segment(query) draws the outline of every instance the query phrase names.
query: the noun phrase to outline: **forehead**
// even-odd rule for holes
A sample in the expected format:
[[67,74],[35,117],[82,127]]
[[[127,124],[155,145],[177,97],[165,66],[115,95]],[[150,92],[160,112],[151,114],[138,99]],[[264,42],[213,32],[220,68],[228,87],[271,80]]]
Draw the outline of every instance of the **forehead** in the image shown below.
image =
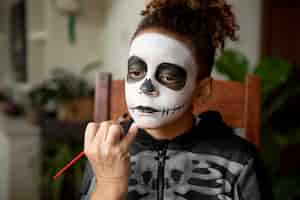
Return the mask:
[[133,56],[137,56],[143,59],[147,64],[151,63],[153,64],[157,64],[165,62],[176,64],[182,66],[189,65],[194,63],[193,58],[192,51],[184,43],[177,40],[171,37],[161,33],[146,32],[137,36],[132,42],[130,48],[129,57]]

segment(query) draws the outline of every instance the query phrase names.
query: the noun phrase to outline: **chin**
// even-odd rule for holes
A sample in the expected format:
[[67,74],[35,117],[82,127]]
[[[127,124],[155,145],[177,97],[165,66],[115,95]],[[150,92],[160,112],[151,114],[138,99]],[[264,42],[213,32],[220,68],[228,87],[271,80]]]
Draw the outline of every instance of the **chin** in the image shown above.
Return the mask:
[[134,119],[137,126],[144,129],[154,129],[162,127],[164,124],[160,121],[156,119],[150,119],[146,117],[139,117],[135,119]]

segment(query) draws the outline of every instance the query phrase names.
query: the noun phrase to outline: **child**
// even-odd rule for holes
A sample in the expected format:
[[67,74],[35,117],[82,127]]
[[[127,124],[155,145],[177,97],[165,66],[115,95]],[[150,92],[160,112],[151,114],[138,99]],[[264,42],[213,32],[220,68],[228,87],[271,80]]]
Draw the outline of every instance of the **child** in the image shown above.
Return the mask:
[[192,103],[194,98],[199,98],[205,101],[211,92],[211,80],[210,75],[214,61],[216,50],[224,47],[225,38],[235,39],[237,26],[230,6],[223,0],[151,0],[143,13],[144,17],[137,29],[131,42],[128,63],[128,70],[125,89],[127,106],[132,119],[127,123],[121,126],[114,121],[104,122],[99,125],[92,123],[88,125],[85,135],[85,152],[91,164],[87,170],[82,190],[82,199],[117,200],[218,200],[268,200],[273,198],[270,187],[265,178],[255,147],[243,139],[233,134],[233,130],[224,124],[219,113],[215,112],[207,112],[195,117],[192,113]]

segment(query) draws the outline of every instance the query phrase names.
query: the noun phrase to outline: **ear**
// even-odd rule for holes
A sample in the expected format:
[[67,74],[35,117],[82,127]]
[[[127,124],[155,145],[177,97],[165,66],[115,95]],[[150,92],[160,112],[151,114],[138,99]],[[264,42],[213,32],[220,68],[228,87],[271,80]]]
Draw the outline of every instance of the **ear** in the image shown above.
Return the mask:
[[208,100],[212,94],[212,78],[210,77],[206,77],[206,78],[199,80],[197,80],[196,87],[194,93],[193,100],[201,101],[202,103]]

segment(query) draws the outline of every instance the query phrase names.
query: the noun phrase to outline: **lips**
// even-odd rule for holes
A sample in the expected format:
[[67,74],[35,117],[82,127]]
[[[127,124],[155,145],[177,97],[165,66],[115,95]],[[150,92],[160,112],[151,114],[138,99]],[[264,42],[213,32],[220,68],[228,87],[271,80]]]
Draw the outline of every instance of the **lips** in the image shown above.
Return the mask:
[[130,109],[138,110],[145,113],[150,113],[161,112],[158,110],[150,107],[142,106],[138,106]]

